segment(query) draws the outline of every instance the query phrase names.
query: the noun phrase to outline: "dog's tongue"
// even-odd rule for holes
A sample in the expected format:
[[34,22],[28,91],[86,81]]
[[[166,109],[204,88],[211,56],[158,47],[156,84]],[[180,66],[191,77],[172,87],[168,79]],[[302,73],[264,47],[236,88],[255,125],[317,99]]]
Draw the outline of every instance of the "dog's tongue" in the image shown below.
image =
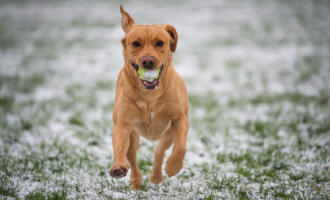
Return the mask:
[[146,86],[153,86],[156,82],[156,80],[155,80],[151,82],[145,80],[143,81]]

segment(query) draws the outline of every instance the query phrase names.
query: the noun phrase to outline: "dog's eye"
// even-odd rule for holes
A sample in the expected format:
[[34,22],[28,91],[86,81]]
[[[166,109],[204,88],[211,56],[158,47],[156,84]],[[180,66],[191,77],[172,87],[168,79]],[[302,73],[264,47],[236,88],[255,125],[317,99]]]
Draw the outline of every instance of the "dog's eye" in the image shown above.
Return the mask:
[[136,41],[132,43],[134,45],[132,46],[139,47],[140,45],[141,44],[137,41]]
[[156,45],[159,46],[163,46],[163,41],[157,41]]

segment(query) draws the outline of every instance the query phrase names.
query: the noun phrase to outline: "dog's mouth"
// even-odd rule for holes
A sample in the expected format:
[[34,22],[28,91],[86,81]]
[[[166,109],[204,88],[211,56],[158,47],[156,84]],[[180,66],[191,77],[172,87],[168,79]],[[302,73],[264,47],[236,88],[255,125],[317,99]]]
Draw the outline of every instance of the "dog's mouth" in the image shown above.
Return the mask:
[[138,65],[132,62],[132,66],[135,68],[142,83],[145,88],[150,90],[154,89],[158,87],[160,77],[163,70],[163,65],[158,69],[152,70],[148,70],[138,66]]

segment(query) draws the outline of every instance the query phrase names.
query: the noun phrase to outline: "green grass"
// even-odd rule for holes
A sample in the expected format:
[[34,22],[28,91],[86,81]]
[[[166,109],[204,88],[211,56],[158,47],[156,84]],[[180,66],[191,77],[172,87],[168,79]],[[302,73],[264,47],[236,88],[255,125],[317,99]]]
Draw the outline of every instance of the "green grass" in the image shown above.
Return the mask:
[[26,199],[29,200],[45,200],[43,199],[52,200],[60,200],[67,199],[67,195],[65,191],[62,191],[64,190],[58,192],[56,191],[49,194],[47,194],[45,190],[39,190],[41,191],[37,191],[33,192],[26,196]]
[[[187,152],[183,170],[177,176],[169,178],[164,175],[162,184],[156,185],[149,182],[156,143],[141,139],[137,158],[143,177],[143,191],[131,191],[129,185],[129,174],[123,179],[112,179],[108,172],[113,163],[113,154],[111,137],[113,128],[112,113],[114,107],[115,83],[119,70],[123,63],[121,46],[119,2],[97,1],[93,2],[79,1],[79,7],[76,3],[59,1],[45,2],[17,0],[13,1],[0,1],[1,14],[0,31],[0,199],[314,199],[328,199],[330,195],[329,155],[330,149],[330,115],[329,72],[328,59],[323,53],[330,41],[326,35],[329,25],[328,5],[321,1],[306,2],[294,1],[251,1],[247,3],[227,2],[210,4],[191,1],[149,2],[141,1],[141,6],[147,9],[158,7],[157,13],[170,11],[170,15],[160,15],[156,18],[153,12],[146,12],[127,0],[125,4],[138,23],[160,22],[175,24],[180,37],[177,51],[174,55],[174,63],[186,81],[189,96],[190,108],[189,116],[190,126],[187,142]],[[186,17],[175,16],[177,8]],[[196,65],[197,72],[191,71],[190,64]],[[170,153],[168,149],[165,156],[164,165]],[[197,20],[189,16],[199,16]],[[233,13],[242,13],[233,17]]]

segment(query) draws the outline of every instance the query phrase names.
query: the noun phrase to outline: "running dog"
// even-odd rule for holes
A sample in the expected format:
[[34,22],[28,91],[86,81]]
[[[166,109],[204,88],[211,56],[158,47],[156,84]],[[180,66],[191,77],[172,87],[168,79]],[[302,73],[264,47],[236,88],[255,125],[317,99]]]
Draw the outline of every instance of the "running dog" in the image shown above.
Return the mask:
[[159,140],[154,155],[154,160],[152,170],[150,177],[151,182],[157,184],[162,181],[162,167],[165,151],[173,144],[174,146],[165,166],[165,171],[169,178],[175,175],[183,168],[183,162],[186,151],[186,139],[188,131],[188,113],[189,105],[187,93],[183,79],[178,74],[175,70],[172,63],[173,52],[175,52],[178,40],[178,35],[175,28],[170,25],[159,24],[155,25],[136,25],[132,17],[120,5],[120,9],[122,16],[121,25],[125,35],[121,41],[123,48],[124,66],[120,72],[116,85],[116,93],[115,104],[113,112],[113,118],[114,126],[112,138],[114,153],[114,163],[110,170],[110,175],[115,178],[120,178],[125,176],[130,166],[131,172],[130,183],[133,190],[141,189],[142,185],[142,176],[138,166],[136,154],[138,149],[140,136],[152,141]]

